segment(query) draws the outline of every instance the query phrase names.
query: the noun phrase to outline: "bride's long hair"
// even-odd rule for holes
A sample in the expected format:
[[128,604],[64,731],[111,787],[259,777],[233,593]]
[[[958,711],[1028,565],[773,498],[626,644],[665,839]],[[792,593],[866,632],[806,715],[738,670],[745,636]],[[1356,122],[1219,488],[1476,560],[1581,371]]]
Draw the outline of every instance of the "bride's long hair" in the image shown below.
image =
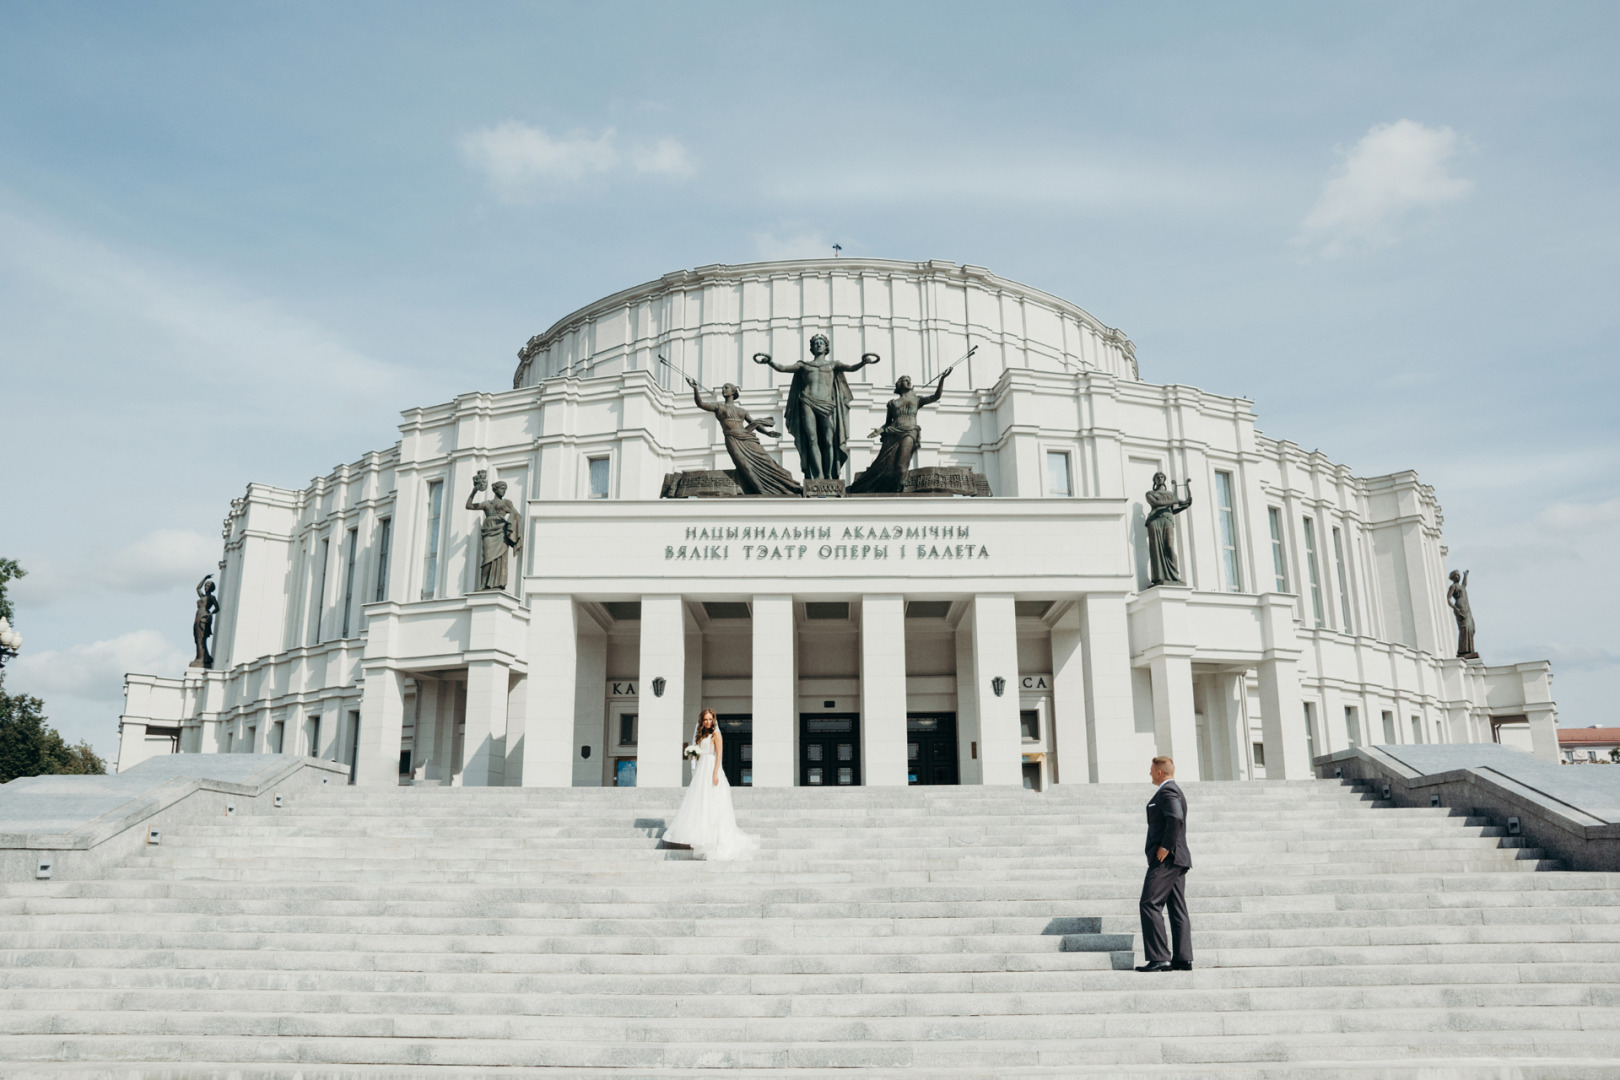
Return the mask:
[[714,725],[714,731],[718,733],[718,723],[716,714],[712,708],[705,708],[700,711],[692,742],[694,746],[699,742],[704,733],[704,721],[712,721]]

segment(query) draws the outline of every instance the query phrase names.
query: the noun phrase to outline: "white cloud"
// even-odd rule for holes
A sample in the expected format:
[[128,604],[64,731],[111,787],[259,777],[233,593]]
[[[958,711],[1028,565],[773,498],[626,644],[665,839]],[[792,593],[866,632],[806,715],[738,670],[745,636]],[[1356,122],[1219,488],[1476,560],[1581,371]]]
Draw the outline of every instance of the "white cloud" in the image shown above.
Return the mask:
[[541,129],[512,120],[468,133],[459,140],[459,150],[467,164],[486,175],[501,198],[511,202],[525,202],[547,183],[576,183],[589,176],[610,173],[626,165],[636,173],[669,176],[690,174],[695,169],[685,148],[674,138],[665,137],[648,144],[634,144],[625,152],[620,152],[616,130],[608,127],[597,136],[554,137]]
[[1536,520],[1538,524],[1555,529],[1590,526],[1620,521],[1620,498],[1593,503],[1582,503],[1560,502],[1552,504],[1538,514]]
[[124,675],[129,672],[169,675],[179,675],[191,656],[154,630],[137,630],[112,639],[72,647],[67,649],[23,654],[14,661],[8,672],[8,685],[14,691],[48,699],[54,694],[101,702],[121,702]]
[[222,538],[184,529],[158,529],[124,546],[95,552],[83,566],[36,562],[28,567],[28,575],[9,586],[18,601],[26,605],[42,607],[62,599],[95,588],[139,594],[159,593],[195,585],[204,573],[215,573],[223,548]]
[[1472,181],[1452,174],[1450,168],[1466,146],[1464,139],[1449,127],[1432,128],[1409,119],[1373,126],[1351,150],[1341,152],[1344,160],[1338,172],[1328,179],[1317,201],[1301,223],[1294,244],[1331,258],[1355,249],[1376,247],[1393,242],[1402,223],[1415,211],[1460,200],[1472,191]]

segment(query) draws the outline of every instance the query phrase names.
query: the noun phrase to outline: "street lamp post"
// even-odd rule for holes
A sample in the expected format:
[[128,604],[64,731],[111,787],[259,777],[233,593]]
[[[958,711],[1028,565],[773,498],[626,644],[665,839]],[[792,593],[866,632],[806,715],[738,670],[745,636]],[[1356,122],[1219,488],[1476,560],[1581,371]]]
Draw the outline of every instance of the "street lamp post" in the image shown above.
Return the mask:
[[8,659],[15,657],[20,650],[23,638],[20,632],[13,629],[5,617],[0,616],[0,667]]

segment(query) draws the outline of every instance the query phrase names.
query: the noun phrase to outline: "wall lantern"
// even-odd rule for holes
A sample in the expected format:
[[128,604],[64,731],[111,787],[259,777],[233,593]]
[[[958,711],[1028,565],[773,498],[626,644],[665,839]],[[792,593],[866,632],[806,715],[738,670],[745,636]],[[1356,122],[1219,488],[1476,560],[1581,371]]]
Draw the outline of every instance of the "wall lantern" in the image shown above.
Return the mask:
[[582,759],[589,759],[591,755],[591,748],[588,744],[582,747],[581,752]]
[[1006,685],[1006,681],[1003,677],[998,675],[992,679],[992,688],[995,696],[999,698],[1003,695]]
[[653,679],[652,683],[655,697],[662,697],[667,684],[665,678],[660,676]]

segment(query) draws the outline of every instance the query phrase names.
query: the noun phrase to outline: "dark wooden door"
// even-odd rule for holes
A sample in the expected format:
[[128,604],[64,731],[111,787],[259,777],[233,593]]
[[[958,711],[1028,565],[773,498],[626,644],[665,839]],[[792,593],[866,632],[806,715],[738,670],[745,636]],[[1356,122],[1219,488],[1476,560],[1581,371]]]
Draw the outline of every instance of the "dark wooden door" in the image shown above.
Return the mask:
[[752,714],[717,714],[723,744],[721,766],[729,784],[734,787],[752,786]]
[[908,755],[908,785],[955,785],[959,783],[959,766],[955,713],[929,713],[925,714],[908,714],[907,723]]
[[803,714],[800,718],[800,785],[810,787],[841,786],[859,786],[861,782],[859,718],[857,714]]

